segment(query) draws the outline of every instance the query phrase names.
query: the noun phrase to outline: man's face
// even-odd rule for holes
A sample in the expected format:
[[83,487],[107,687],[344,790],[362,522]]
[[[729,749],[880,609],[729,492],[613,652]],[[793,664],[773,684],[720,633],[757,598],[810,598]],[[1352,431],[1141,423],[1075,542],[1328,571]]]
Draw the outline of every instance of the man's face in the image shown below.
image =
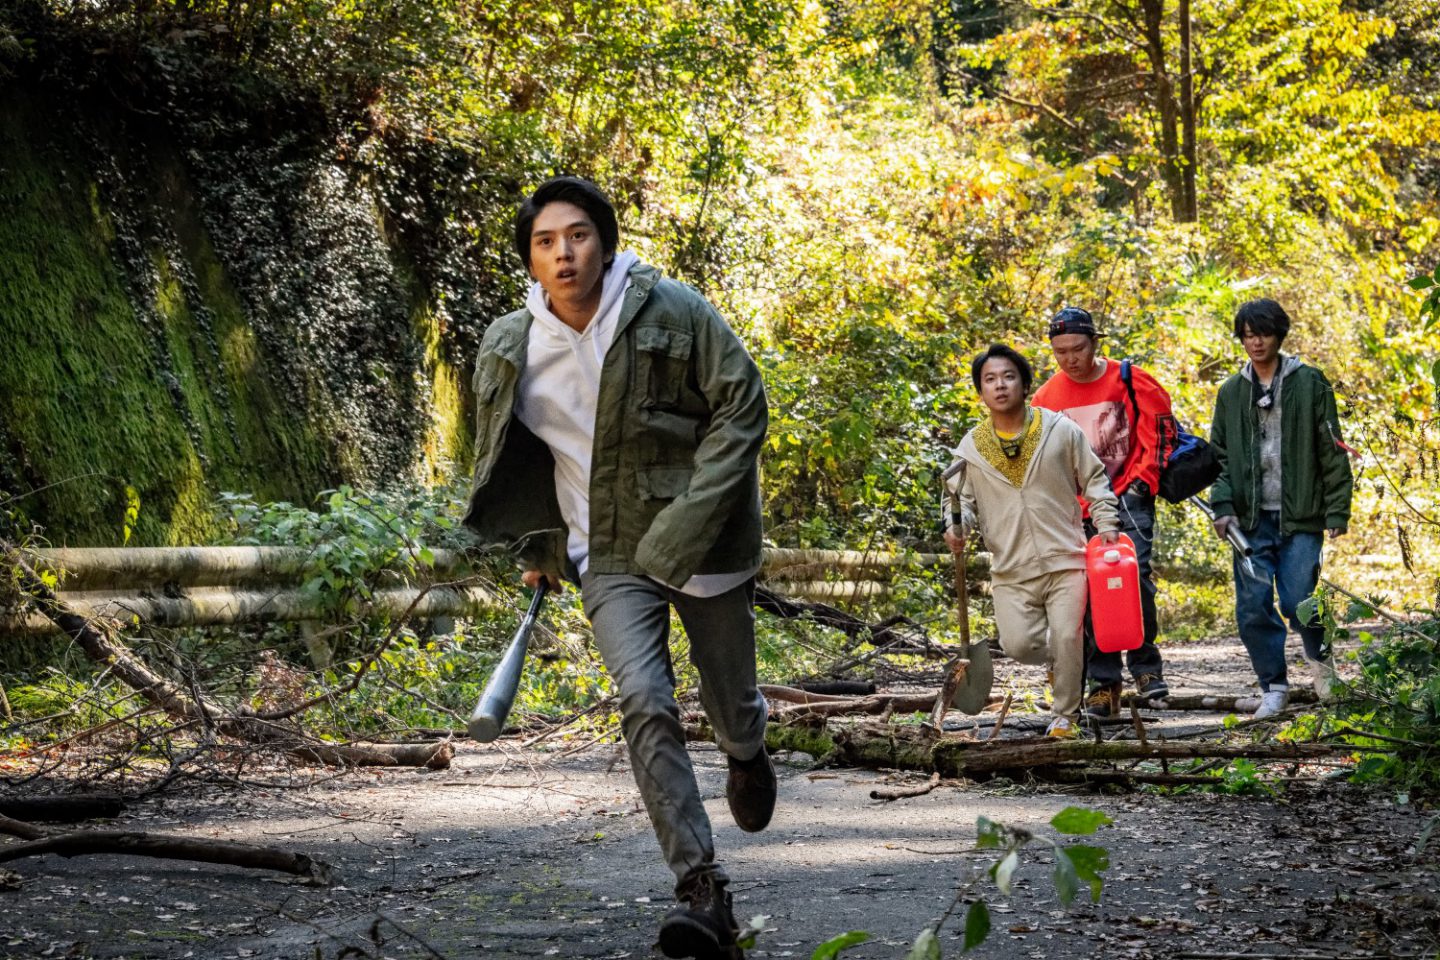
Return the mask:
[[1078,382],[1086,382],[1093,378],[1096,365],[1096,340],[1088,335],[1079,333],[1068,333],[1055,336],[1051,340],[1052,351],[1059,367],[1068,377]]
[[552,301],[567,303],[582,303],[598,292],[604,270],[605,256],[599,233],[590,217],[579,207],[570,203],[557,201],[544,205],[535,218],[530,240],[530,274],[540,284]]
[[1017,412],[1023,407],[1025,395],[1019,370],[1011,360],[994,356],[981,367],[980,384],[981,400],[992,413],[1005,414]]
[[1247,324],[1243,328],[1241,341],[1247,355],[1254,364],[1264,367],[1273,363],[1278,359],[1280,351],[1280,339],[1278,335],[1258,333]]

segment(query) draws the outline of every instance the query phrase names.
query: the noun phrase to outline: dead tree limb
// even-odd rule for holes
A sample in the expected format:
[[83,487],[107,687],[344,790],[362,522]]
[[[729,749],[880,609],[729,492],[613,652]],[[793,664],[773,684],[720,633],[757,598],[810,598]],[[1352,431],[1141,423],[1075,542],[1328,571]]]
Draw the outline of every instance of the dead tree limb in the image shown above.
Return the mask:
[[[18,549],[6,541],[0,541],[5,563],[15,570],[20,587],[35,603],[39,610],[68,634],[93,662],[101,665],[152,704],[183,721],[197,721],[223,735],[284,750],[305,762],[350,765],[422,765],[436,770],[447,767],[454,750],[446,743],[419,746],[429,748],[428,752],[411,745],[374,745],[355,747],[319,743],[298,728],[276,722],[298,712],[293,708],[264,716],[242,706],[231,710],[204,697],[197,689],[194,694],[157,673],[109,631],[70,610],[32,568]],[[309,701],[306,706],[317,705],[345,689],[343,685],[339,691],[330,691]]]
[[896,616],[874,623],[869,623],[826,603],[795,601],[765,586],[757,584],[754,604],[756,608],[785,619],[807,618],[817,623],[841,631],[853,644],[865,640],[878,648],[898,643],[912,647],[917,645],[914,639],[896,631],[896,627],[905,627],[924,635],[918,624],[906,617]]
[[62,795],[0,798],[0,817],[13,818],[19,821],[37,821],[61,823],[73,823],[87,820],[117,817],[125,808],[125,798],[112,794]]
[[852,714],[870,714],[928,712],[936,705],[937,693],[931,692],[920,694],[877,694],[873,696],[813,700],[800,702],[793,706],[780,708],[774,711],[775,718],[782,719],[801,715],[822,717]]
[[[980,741],[952,736],[936,737],[932,728],[913,725],[895,726],[872,723],[832,728],[813,714],[791,723],[771,722],[766,731],[767,746],[773,751],[800,751],[836,765],[938,772],[943,778],[980,778],[1046,768],[1084,769],[1086,765],[1142,760],[1247,759],[1262,762],[1290,762],[1344,757],[1357,751],[1356,746],[1319,743],[1236,744],[1117,741],[1098,743],[1036,737]],[[694,730],[695,739],[712,739],[713,734],[706,725]]]
[[214,863],[256,869],[269,869],[300,876],[315,884],[330,885],[337,881],[338,875],[329,864],[306,855],[232,841],[202,839],[175,835],[115,830],[85,831],[51,834],[37,827],[0,815],[0,832],[22,838],[25,842],[0,848],[0,863],[51,853],[69,858],[82,855],[115,854]]
[[[1255,699],[1255,695],[1173,695],[1161,700],[1147,700],[1131,693],[1122,698],[1122,704],[1129,705],[1132,701],[1145,709],[1156,709],[1163,705],[1163,709],[1174,711],[1248,712],[1243,701]],[[1291,704],[1309,704],[1318,702],[1313,690],[1296,687],[1291,689],[1290,700]],[[1254,710],[1253,704],[1248,710]]]
[[941,779],[939,773],[932,773],[927,783],[911,787],[885,788],[878,788],[871,791],[869,796],[873,800],[890,801],[921,796],[925,795],[933,791],[940,783]]

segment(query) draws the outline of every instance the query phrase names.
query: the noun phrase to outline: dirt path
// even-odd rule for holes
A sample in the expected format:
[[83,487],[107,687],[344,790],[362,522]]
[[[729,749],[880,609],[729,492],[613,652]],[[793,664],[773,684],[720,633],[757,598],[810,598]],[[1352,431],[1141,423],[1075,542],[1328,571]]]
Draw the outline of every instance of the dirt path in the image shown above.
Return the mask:
[[[568,756],[466,745],[449,772],[372,772],[295,790],[238,790],[138,807],[125,818],[136,826],[294,847],[338,865],[344,885],[326,890],[238,869],[110,857],[21,861],[22,889],[0,893],[0,956],[139,958],[540,957],[647,958],[671,888],[623,758],[608,744]],[[880,773],[810,769],[805,756],[782,757],[782,805],[769,831],[747,836],[730,823],[723,799],[724,763],[712,747],[693,751],[740,917],[768,914],[768,928],[750,957],[809,957],[816,944],[847,930],[867,930],[873,940],[844,954],[845,958],[901,958],[918,931],[947,907],[958,882],[989,860],[953,853],[972,844],[977,815],[1043,830],[1051,815],[1074,802],[1104,810],[1116,821],[1093,839],[1111,852],[1103,902],[1062,911],[1053,893],[1046,856],[1026,861],[1009,902],[988,889],[996,930],[976,955],[997,958],[1214,956],[1243,952],[1285,957],[1431,955],[1440,947],[1440,871],[1435,847],[1417,858],[1413,847],[1428,817],[1388,796],[1362,793],[1339,783],[1291,788],[1278,798],[1199,795],[1081,795],[998,782],[943,787],[926,796],[884,804],[868,799]],[[1189,693],[1236,680],[1233,647],[1197,644],[1169,652],[1176,686]],[[943,932],[946,957],[959,955],[958,924]]]

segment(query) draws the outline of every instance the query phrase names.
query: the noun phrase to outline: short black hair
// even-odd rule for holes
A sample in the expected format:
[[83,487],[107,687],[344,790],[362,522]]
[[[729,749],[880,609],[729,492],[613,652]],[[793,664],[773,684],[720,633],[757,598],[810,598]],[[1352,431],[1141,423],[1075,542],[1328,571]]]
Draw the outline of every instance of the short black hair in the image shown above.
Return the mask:
[[991,344],[984,352],[976,356],[972,362],[972,380],[977,391],[980,391],[982,369],[989,360],[998,358],[1010,361],[1018,369],[1024,393],[1028,395],[1033,379],[1033,371],[1030,364],[1023,355],[1005,344]]
[[1260,298],[1243,303],[1237,310],[1234,320],[1234,333],[1237,339],[1242,339],[1247,325],[1253,332],[1263,335],[1276,335],[1282,343],[1290,330],[1291,320],[1287,313],[1274,299]]
[[614,207],[602,191],[591,181],[577,176],[557,176],[543,182],[521,206],[516,216],[514,226],[514,241],[516,250],[528,272],[531,266],[530,243],[535,219],[544,207],[555,202],[571,203],[585,212],[597,228],[606,262],[612,258],[618,246],[618,224]]

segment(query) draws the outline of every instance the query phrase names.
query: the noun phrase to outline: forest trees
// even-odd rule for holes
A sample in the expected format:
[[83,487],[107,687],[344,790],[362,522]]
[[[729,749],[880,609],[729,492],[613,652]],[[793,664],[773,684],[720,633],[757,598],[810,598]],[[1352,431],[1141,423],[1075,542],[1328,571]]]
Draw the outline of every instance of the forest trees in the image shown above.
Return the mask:
[[1263,5],[1226,0],[1025,0],[1001,5],[1012,13],[1012,28],[982,42],[955,44],[948,52],[954,67],[981,97],[993,97],[1023,112],[1034,138],[1053,158],[1115,153],[1131,176],[1117,175],[1138,210],[1150,183],[1160,183],[1166,205],[1175,221],[1194,222],[1227,186],[1233,172],[1264,167],[1280,187],[1269,199],[1301,205],[1348,222],[1392,226],[1390,211],[1408,150],[1425,147],[1440,132],[1433,109],[1363,73],[1371,47],[1393,36],[1397,25],[1389,16],[1335,0],[1297,0]]

